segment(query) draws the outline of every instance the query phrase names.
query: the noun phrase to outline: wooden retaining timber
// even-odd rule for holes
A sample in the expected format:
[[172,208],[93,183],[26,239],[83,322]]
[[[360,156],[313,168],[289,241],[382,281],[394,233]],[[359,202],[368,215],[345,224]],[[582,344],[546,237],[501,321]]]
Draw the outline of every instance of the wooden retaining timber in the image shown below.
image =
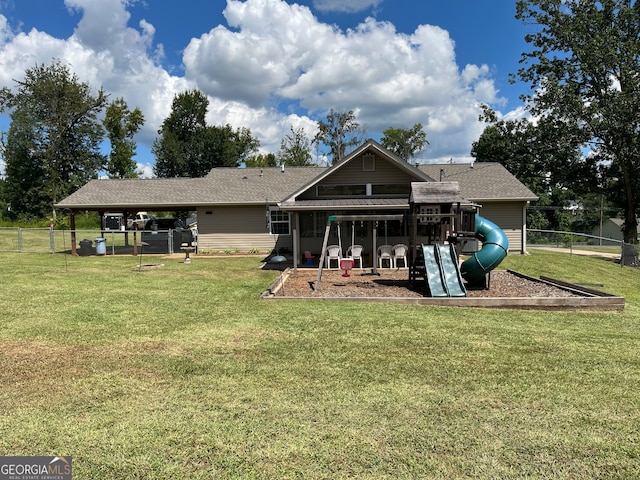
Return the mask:
[[448,297],[444,298],[424,297],[420,298],[398,297],[316,297],[304,296],[300,297],[278,296],[279,289],[286,288],[287,271],[266,291],[262,294],[261,298],[273,300],[307,300],[343,302],[392,303],[410,305],[422,305],[473,308],[534,310],[561,311],[608,311],[619,312],[624,311],[625,298],[590,288],[546,277],[536,278],[510,270],[509,272],[535,282],[543,282],[579,296],[557,297]]

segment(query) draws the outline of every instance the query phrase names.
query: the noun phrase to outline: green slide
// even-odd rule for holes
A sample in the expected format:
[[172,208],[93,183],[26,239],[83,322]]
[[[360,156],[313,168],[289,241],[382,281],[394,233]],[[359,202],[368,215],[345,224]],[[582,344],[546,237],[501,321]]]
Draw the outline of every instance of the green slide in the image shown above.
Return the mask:
[[475,237],[483,243],[482,248],[462,263],[461,270],[462,277],[468,282],[476,282],[482,280],[486,274],[498,266],[508,253],[508,240],[506,234],[496,225],[490,221],[476,214],[475,225]]
[[432,245],[423,245],[422,245],[425,267],[425,276],[430,293],[432,297],[445,297],[449,296],[445,285],[445,281],[442,275],[437,257],[438,257],[438,250]]
[[457,261],[457,256],[453,244],[441,245],[436,244],[436,247],[439,251],[440,266],[441,274],[445,281],[445,285],[448,292],[448,296],[453,297],[466,297],[466,291]]
[[423,243],[422,248],[426,271],[425,274],[426,282],[432,297],[455,297],[466,296],[466,291],[460,275],[453,245],[424,245]]

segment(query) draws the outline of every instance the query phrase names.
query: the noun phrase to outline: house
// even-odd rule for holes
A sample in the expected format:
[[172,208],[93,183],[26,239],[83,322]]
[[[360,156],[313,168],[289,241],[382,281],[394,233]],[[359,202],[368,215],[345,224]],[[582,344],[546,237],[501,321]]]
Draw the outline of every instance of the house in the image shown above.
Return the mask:
[[[603,237],[599,241],[600,245],[615,246],[620,246],[622,241],[624,240],[624,231],[623,233],[624,220],[619,218],[608,218],[603,221],[601,226],[594,228],[592,234],[597,237]],[[638,221],[637,234],[638,238],[640,238],[640,218]]]
[[[93,180],[55,206],[73,213],[86,210],[105,212],[168,211],[185,210],[198,212],[198,247],[200,251],[240,250],[281,251],[309,251],[320,253],[327,217],[333,214],[408,214],[411,184],[415,182],[458,182],[461,196],[480,207],[480,213],[503,229],[509,238],[509,252],[524,253],[526,246],[526,206],[538,198],[499,163],[420,165],[410,164],[370,139],[332,167],[215,168],[204,178]],[[367,247],[373,245],[373,231],[386,243],[402,242],[406,236],[406,225],[401,221],[381,222],[374,231],[370,225],[354,222],[344,226],[339,235],[346,245],[354,241]]]

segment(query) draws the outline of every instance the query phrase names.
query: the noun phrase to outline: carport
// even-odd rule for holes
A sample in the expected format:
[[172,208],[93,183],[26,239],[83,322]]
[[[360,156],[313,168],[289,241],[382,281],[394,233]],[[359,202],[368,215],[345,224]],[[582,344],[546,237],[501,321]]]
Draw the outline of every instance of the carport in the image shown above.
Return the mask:
[[[97,211],[102,219],[102,229],[104,230],[104,214],[108,212],[122,213],[124,218],[139,211],[155,212],[164,211],[195,211],[199,199],[211,188],[211,182],[204,178],[175,178],[155,179],[115,179],[93,180],[54,206],[58,209],[70,215],[71,244],[71,255],[77,255],[76,221],[75,217],[79,212]],[[134,254],[137,254],[137,231],[128,231],[133,232],[134,238],[133,244]]]

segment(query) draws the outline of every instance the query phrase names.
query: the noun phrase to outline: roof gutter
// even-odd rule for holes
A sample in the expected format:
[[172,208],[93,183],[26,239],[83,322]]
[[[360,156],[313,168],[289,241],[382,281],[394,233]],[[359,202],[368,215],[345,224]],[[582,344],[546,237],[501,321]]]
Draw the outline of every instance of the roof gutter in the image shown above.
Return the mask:
[[299,206],[283,203],[277,203],[281,210],[286,211],[332,211],[339,210],[344,211],[383,210],[403,211],[409,209],[409,204],[393,205],[374,205],[370,204],[366,205],[325,205],[321,206],[317,205],[313,206]]

